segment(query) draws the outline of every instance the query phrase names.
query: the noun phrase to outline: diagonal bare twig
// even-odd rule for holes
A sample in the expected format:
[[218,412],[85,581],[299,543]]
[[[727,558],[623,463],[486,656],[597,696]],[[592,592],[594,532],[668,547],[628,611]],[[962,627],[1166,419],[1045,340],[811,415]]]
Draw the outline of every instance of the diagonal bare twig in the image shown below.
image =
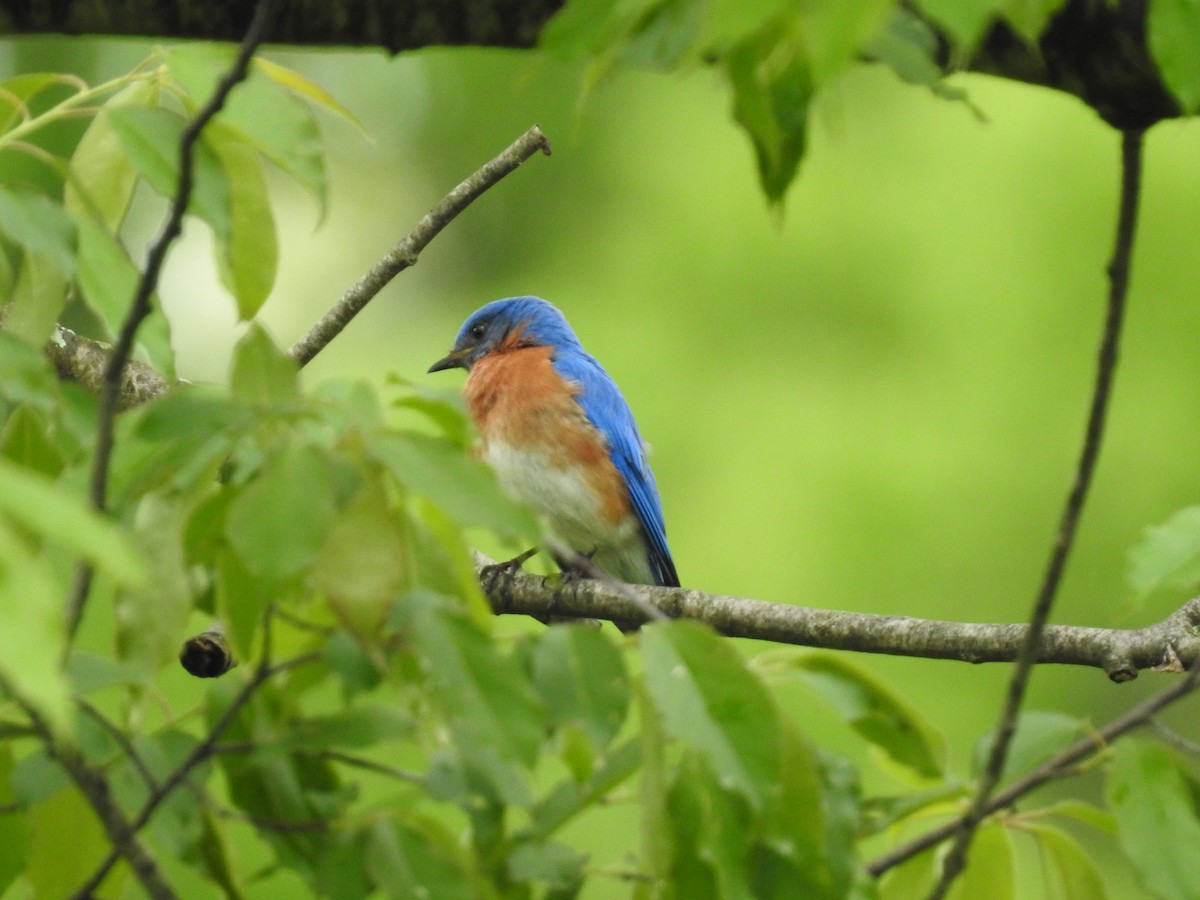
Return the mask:
[[1098,356],[1098,366],[1085,438],[1072,487],[1066,502],[1049,561],[1029,622],[1029,628],[1015,665],[986,766],[967,814],[963,817],[929,900],[941,900],[964,867],[971,839],[986,810],[991,795],[1000,779],[1039,645],[1066,566],[1100,452],[1118,354],[1120,335],[1127,295],[1139,197],[1144,132],[1140,130],[1122,131],[1120,206],[1113,252],[1108,268],[1110,284],[1106,320]]
[[[163,229],[150,247],[145,268],[104,370],[90,483],[90,500],[96,510],[105,511],[116,415],[120,407],[126,367],[140,326],[151,311],[151,297],[156,287],[167,252],[181,232],[182,223],[194,186],[194,151],[204,128],[223,108],[232,90],[247,77],[250,62],[260,43],[277,0],[260,0],[233,65],[219,82],[212,96],[188,124],[181,135],[179,153],[179,182]],[[67,635],[69,644],[78,629],[91,587],[94,568],[82,561],[77,567],[67,605]]]
[[[1009,806],[1022,797],[1050,781],[1073,773],[1076,765],[1099,753],[1121,736],[1140,726],[1153,723],[1156,714],[1200,687],[1200,666],[1166,689],[1150,697],[1090,735],[1084,737],[990,797],[983,808],[985,817]],[[955,835],[962,825],[965,816],[923,834],[911,841],[886,853],[869,863],[866,868],[867,873],[875,878],[925,850]]]
[[481,195],[537,152],[549,155],[551,150],[549,141],[536,124],[494,158],[458,185],[427,213],[401,241],[363,277],[345,293],[339,302],[291,348],[290,354],[302,368],[339,334],[356,314],[399,273],[416,263],[420,253],[439,232]]

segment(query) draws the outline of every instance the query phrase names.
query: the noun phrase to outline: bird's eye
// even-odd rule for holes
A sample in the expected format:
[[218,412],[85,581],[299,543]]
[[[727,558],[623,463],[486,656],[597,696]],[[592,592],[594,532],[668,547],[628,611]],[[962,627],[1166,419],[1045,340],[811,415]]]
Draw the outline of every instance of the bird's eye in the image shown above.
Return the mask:
[[478,323],[471,328],[469,334],[474,339],[481,339],[486,332],[486,326],[482,323]]

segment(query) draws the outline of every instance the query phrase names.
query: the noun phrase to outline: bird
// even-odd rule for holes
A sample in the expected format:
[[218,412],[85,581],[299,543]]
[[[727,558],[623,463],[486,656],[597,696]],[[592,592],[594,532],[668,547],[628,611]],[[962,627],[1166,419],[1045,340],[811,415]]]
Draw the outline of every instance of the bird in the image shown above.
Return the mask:
[[661,499],[635,419],[619,387],[597,360],[586,351],[562,312],[548,301],[529,295],[493,300],[470,315],[460,329],[450,353],[430,366],[430,373],[461,367],[469,372],[462,392],[480,438],[480,455],[496,473],[502,487],[543,516],[548,528],[548,550],[566,575],[589,577],[593,568],[626,583],[679,587],[680,582],[667,540]]

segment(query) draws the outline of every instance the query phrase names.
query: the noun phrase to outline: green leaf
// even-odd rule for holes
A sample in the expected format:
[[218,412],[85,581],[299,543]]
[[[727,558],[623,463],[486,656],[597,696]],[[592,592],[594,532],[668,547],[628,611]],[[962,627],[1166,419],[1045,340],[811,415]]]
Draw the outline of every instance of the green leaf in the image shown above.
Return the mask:
[[389,704],[377,703],[351,707],[332,714],[292,720],[287,730],[270,746],[314,752],[326,749],[347,749],[372,747],[381,743],[412,737],[415,727],[412,717]]
[[354,125],[365,135],[367,130],[360,120],[345,106],[323,88],[292,69],[287,68],[260,55],[255,55],[251,62],[254,71],[260,73],[292,94],[317,104]]
[[492,529],[505,536],[530,538],[540,533],[532,513],[509,498],[500,488],[492,472],[448,440],[418,434],[386,432],[369,435],[367,449],[372,457],[388,469],[400,484],[436,503],[461,524],[478,525]]
[[938,37],[927,23],[907,9],[896,8],[887,23],[865,47],[865,54],[884,63],[902,80],[908,83],[926,87],[943,99],[967,101],[967,91],[947,84],[941,66],[937,63]]
[[842,656],[823,653],[801,653],[789,657],[789,664],[801,679],[835,708],[859,735],[884,750],[893,760],[925,777],[936,778],[943,774],[946,750],[944,737],[919,711],[887,684],[867,669]]
[[487,900],[496,896],[494,892],[471,878],[457,859],[448,838],[441,835],[429,823],[379,820],[370,829],[365,860],[368,871],[387,896],[407,900],[418,897],[433,900]]
[[150,80],[141,80],[131,84],[111,97],[96,115],[78,143],[70,161],[70,176],[64,188],[64,206],[76,221],[95,220],[111,235],[117,233],[130,205],[138,174],[123,150],[123,145],[109,118],[109,110],[125,106],[154,107],[159,97],[159,84]]
[[[320,132],[316,122],[307,106],[295,97],[293,84],[281,85],[281,79],[273,77],[287,71],[269,66],[255,66],[250,76],[233,92],[220,117],[222,124],[237,131],[247,143],[253,146],[277,167],[292,177],[318,200],[323,214],[327,206],[327,176]],[[193,110],[207,99],[219,79],[229,68],[236,49],[228,45],[195,43],[172,47],[164,50],[164,58],[173,75],[189,93]],[[303,90],[301,96],[316,99]]]
[[185,634],[193,603],[183,548],[184,511],[178,500],[150,493],[139,504],[134,525],[134,537],[150,571],[144,589],[123,592],[117,599],[118,647],[121,658],[138,664],[150,673],[177,659],[181,637]]
[[983,824],[978,830],[972,843],[966,867],[947,894],[948,900],[1016,900],[1014,853],[1011,836],[1002,824],[995,822]]
[[43,92],[54,87],[67,87],[74,91],[82,90],[83,85],[76,77],[57,73],[26,73],[19,74],[0,82],[0,134],[4,134],[13,128],[29,120],[32,116],[29,105],[30,101]]
[[[23,875],[34,897],[69,897],[93,873],[108,851],[109,845],[102,828],[91,807],[74,786],[61,790],[45,800],[34,805],[27,813],[29,844],[27,866]],[[119,896],[128,872],[120,867],[102,883],[96,896]]]
[[1066,0],[1001,0],[998,4],[1002,16],[1012,25],[1014,30],[1031,46],[1035,46],[1051,16],[1064,4]]
[[325,541],[335,515],[333,466],[327,456],[314,445],[299,444],[288,446],[267,461],[257,478],[244,488],[230,505],[226,518],[226,536],[248,571],[262,578],[280,580],[297,574],[312,564]]
[[108,328],[109,335],[117,334],[131,306],[141,275],[129,257],[125,248],[107,229],[85,214],[77,220],[79,235],[79,283],[84,301]]
[[523,843],[517,846],[509,856],[507,863],[508,873],[514,881],[521,883],[537,883],[543,885],[551,892],[558,892],[574,897],[582,887],[588,856],[561,843]]
[[1117,817],[1119,841],[1145,886],[1158,896],[1175,900],[1200,897],[1200,883],[1195,876],[1196,847],[1200,847],[1200,829],[1187,781],[1169,751],[1153,743],[1136,739],[1124,739],[1116,745],[1106,790],[1109,807]]
[[[1005,763],[1003,776],[1010,777],[1022,773],[1051,757],[1093,730],[1088,722],[1057,712],[1031,710],[1020,714]],[[994,732],[988,732],[976,743],[972,759],[972,773],[978,775],[986,765],[994,738]]]
[[[25,816],[15,812],[0,813],[0,893],[4,893],[20,873],[26,868],[28,848],[27,831]],[[11,741],[0,745],[0,803],[8,807],[17,800],[12,785],[15,763]]]
[[533,765],[540,745],[543,723],[536,696],[523,671],[512,658],[500,654],[489,639],[468,618],[423,595],[409,595],[397,609],[406,619],[412,645],[429,680],[430,693],[447,720],[458,752],[505,802],[526,805],[530,802],[528,768]]
[[1200,582],[1200,506],[1192,506],[1180,510],[1172,515],[1161,525],[1148,528],[1142,540],[1130,550],[1127,577],[1130,584],[1140,597],[1144,598],[1156,591],[1168,587],[1175,587],[1192,591]]
[[231,391],[236,398],[260,405],[271,406],[292,403],[299,398],[298,366],[292,358],[278,349],[264,328],[258,322],[251,322],[246,333],[239,341],[234,352],[231,377]]
[[841,73],[860,57],[866,44],[886,23],[895,5],[893,0],[860,0],[850,4],[829,0],[804,0],[798,7],[799,33],[814,83],[822,84]]
[[602,752],[616,735],[624,721],[629,703],[629,684],[620,652],[603,632],[580,625],[557,625],[546,630],[536,644],[533,656],[534,682],[556,727],[576,725],[589,737],[594,754]]
[[0,433],[0,453],[20,467],[34,471],[51,478],[56,477],[63,469],[65,461],[56,442],[49,438],[49,425],[44,415],[31,406],[22,405],[12,412]]
[[[168,110],[155,107],[123,106],[109,110],[109,120],[129,160],[157,193],[172,199],[178,188],[181,139],[187,123],[184,118]],[[211,226],[219,242],[229,241],[230,229],[230,188],[219,160],[209,145],[202,139],[194,144],[193,187],[188,209],[201,217]]]
[[6,308],[5,331],[40,349],[51,336],[65,303],[68,284],[68,279],[53,261],[37,253],[24,252],[16,283]]
[[778,790],[781,746],[775,708],[763,685],[747,670],[743,661],[731,645],[704,626],[687,620],[652,624],[641,631],[646,686],[669,731],[682,741],[700,752],[708,761],[724,787],[743,796],[756,812],[770,806]]
[[[235,658],[242,660],[252,659],[259,622],[269,603],[277,597],[277,590],[272,580],[255,577],[237,554],[222,546],[216,553],[216,609],[220,619],[227,627]],[[205,511],[213,511],[207,505]]]
[[234,132],[219,122],[214,122],[205,130],[205,140],[213,149],[223,168],[229,187],[229,240],[218,244],[218,267],[223,285],[234,295],[240,319],[252,319],[269,295],[276,276],[278,256],[278,245],[275,222],[270,203],[266,182],[257,153]]
[[62,546],[92,563],[102,572],[120,583],[131,586],[143,583],[144,575],[142,561],[132,549],[124,533],[109,520],[95,513],[79,496],[42,476],[0,459],[0,510],[13,521],[43,538]]
[[1149,48],[1164,81],[1186,114],[1192,114],[1200,110],[1200,56],[1195,52],[1200,43],[1200,6],[1189,0],[1154,0],[1149,6],[1147,27]]
[[527,832],[522,832],[521,837],[530,836],[537,840],[545,840],[576,817],[594,807],[613,790],[637,772],[642,760],[639,735],[624,742],[600,758],[588,777],[581,781],[572,776],[563,780],[534,805],[530,815],[530,826]]
[[928,16],[948,32],[956,49],[964,57],[972,50],[992,21],[1000,5],[1000,0],[922,0],[920,7],[922,13]]
[[406,572],[406,543],[397,512],[388,506],[386,486],[378,475],[370,472],[349,502],[338,511],[314,566],[313,581],[323,593],[346,628],[364,640],[373,640],[381,634],[389,612],[405,584]]
[[808,110],[813,90],[812,78],[798,38],[786,30],[768,28],[732,47],[725,60],[725,73],[734,93],[733,115],[750,137],[755,151],[761,186],[769,202],[776,207],[794,178],[806,147]]
[[1062,800],[1041,808],[1039,812],[1046,815],[1054,815],[1087,825],[1105,834],[1113,835],[1117,834],[1117,822],[1110,812],[1080,800]]
[[33,189],[0,187],[0,231],[25,250],[46,260],[63,276],[71,276],[75,270],[75,250],[76,238],[74,224],[60,205],[46,195]]
[[47,358],[42,351],[43,344],[34,346],[6,331],[0,332],[0,396],[14,403],[25,403],[44,411],[57,408],[59,400],[58,381]]
[[1021,829],[1035,837],[1043,864],[1046,895],[1057,900],[1105,900],[1107,894],[1102,877],[1096,865],[1083,848],[1073,837],[1057,828],[1033,822],[1026,822]]
[[139,439],[154,443],[175,440],[193,442],[213,433],[228,431],[236,433],[252,422],[246,406],[230,398],[224,391],[201,385],[189,385],[174,389],[158,398],[146,407],[136,427],[135,434]]
[[67,664],[67,671],[73,690],[82,695],[120,685],[133,685],[144,686],[148,684],[147,676],[142,670],[104,655],[76,649],[71,652]]

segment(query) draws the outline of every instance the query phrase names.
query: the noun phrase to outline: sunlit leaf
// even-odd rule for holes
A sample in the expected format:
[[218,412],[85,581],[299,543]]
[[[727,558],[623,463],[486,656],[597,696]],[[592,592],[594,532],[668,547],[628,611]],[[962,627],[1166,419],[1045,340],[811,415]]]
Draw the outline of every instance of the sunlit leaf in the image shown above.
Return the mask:
[[[34,897],[69,897],[91,876],[109,849],[109,843],[101,825],[89,804],[75,787],[71,785],[35,805],[26,813],[29,839],[27,864],[24,876]],[[97,896],[118,896],[129,871],[119,869],[101,885]]]
[[1195,852],[1200,843],[1200,826],[1187,783],[1170,751],[1156,744],[1138,739],[1127,738],[1116,744],[1106,792],[1109,806],[1116,816],[1120,843],[1145,885],[1157,896],[1177,900],[1200,897],[1200,884],[1195,877]]
[[895,5],[891,0],[862,0],[849,4],[833,0],[807,0],[798,6],[799,31],[807,62],[814,81],[820,84],[839,74],[859,58],[866,44],[885,24]]
[[907,9],[896,8],[888,21],[865,46],[865,52],[871,58],[884,62],[902,81],[926,87],[942,98],[952,100],[966,100],[966,91],[947,83],[942,69],[935,58],[939,50],[938,38],[928,23]]
[[232,363],[231,389],[234,396],[251,403],[263,405],[276,405],[292,402],[299,397],[298,369],[294,360],[277,348],[264,328],[258,322],[252,322],[236,346]]
[[67,87],[77,92],[81,87],[81,82],[75,77],[57,73],[21,73],[0,82],[0,135],[30,119],[32,115],[29,104],[35,97],[47,90],[57,87]]
[[1187,115],[1194,113],[1200,108],[1200,55],[1195,51],[1200,44],[1200,7],[1189,0],[1156,0],[1149,4],[1147,26],[1147,42],[1163,79]]
[[972,50],[999,9],[1000,0],[921,0],[920,10],[948,32],[956,48],[964,54]]
[[[157,193],[172,199],[178,188],[181,139],[187,123],[183,117],[166,109],[155,107],[123,106],[109,110],[109,121],[128,159]],[[202,139],[194,144],[193,171],[193,188],[188,209],[203,218],[212,228],[219,241],[228,241],[230,229],[230,188],[219,160],[209,145]]]
[[344,105],[323,88],[294,70],[287,68],[260,55],[256,55],[252,60],[253,69],[265,76],[294,95],[302,97],[328,110],[356,126],[365,135],[367,130],[360,120]]
[[131,84],[111,97],[93,119],[77,145],[70,161],[70,176],[64,188],[64,207],[78,223],[84,218],[97,221],[110,234],[115,234],[124,219],[133,195],[138,173],[123,150],[122,141],[110,122],[108,110],[124,106],[153,107],[157,102],[160,87],[152,80],[140,80]]
[[79,231],[79,284],[85,301],[107,326],[110,335],[116,335],[131,306],[140,278],[140,273],[124,248],[111,232],[94,220],[90,215],[85,214],[76,220]]
[[993,822],[982,825],[976,833],[971,845],[966,867],[947,893],[948,900],[1016,900],[1014,850],[1011,837],[1006,828],[1000,823]]
[[728,642],[700,624],[683,620],[652,624],[642,630],[642,643],[646,685],[669,731],[686,744],[697,749],[709,761],[723,788],[740,793],[756,812],[770,805],[777,792],[781,749],[775,709],[763,685],[746,669],[744,662]]
[[278,256],[278,240],[266,182],[257,153],[220,122],[213,122],[205,132],[205,140],[214,151],[223,168],[229,187],[229,238],[217,245],[218,267],[222,282],[235,298],[239,315],[243,320],[252,318],[267,299],[275,280]]
[[1160,589],[1174,587],[1191,590],[1200,582],[1200,506],[1191,506],[1180,510],[1168,518],[1163,524],[1148,528],[1142,540],[1130,550],[1127,577],[1130,584],[1141,597],[1145,597]]
[[582,887],[588,858],[586,854],[560,843],[548,842],[544,843],[523,843],[517,846],[509,856],[507,870],[514,881],[540,884],[554,896],[575,896]]
[[800,678],[829,702],[862,737],[883,749],[892,759],[926,777],[939,777],[943,771],[946,750],[944,737],[914,706],[872,672],[842,656],[822,653],[803,653],[789,657],[789,664]]

